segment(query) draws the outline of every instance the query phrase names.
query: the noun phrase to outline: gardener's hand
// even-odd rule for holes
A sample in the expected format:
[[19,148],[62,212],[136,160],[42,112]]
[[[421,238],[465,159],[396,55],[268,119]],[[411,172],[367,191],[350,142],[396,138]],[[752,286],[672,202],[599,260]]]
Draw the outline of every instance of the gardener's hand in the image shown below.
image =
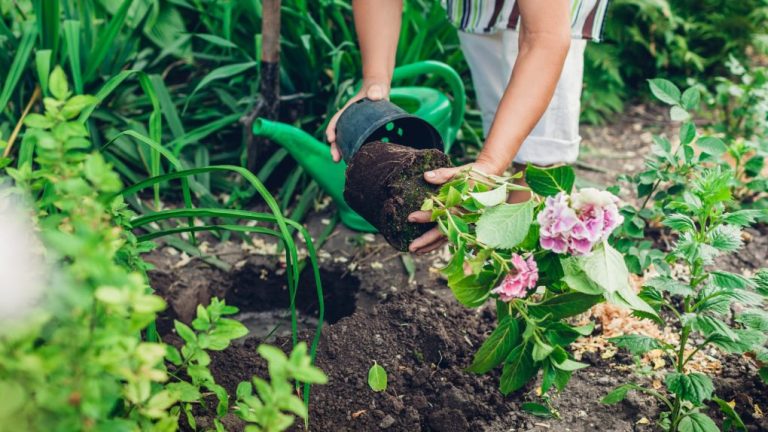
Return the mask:
[[[454,176],[470,167],[475,170],[484,173],[499,175],[505,170],[496,167],[491,163],[486,163],[479,161],[474,163],[458,167],[441,168],[431,171],[425,172],[424,177],[427,182],[436,185],[441,185],[451,180]],[[435,250],[441,247],[447,241],[444,235],[437,226],[413,241],[409,246],[409,251],[413,253],[424,254]],[[407,217],[410,222],[421,223],[427,223],[431,222],[431,211],[423,211],[419,210],[412,213]]]
[[331,119],[326,130],[326,137],[331,146],[330,149],[334,162],[339,162],[341,159],[341,155],[336,144],[336,126],[339,116],[343,113],[345,109],[353,103],[367,97],[368,99],[375,100],[389,99],[389,84],[384,81],[376,81],[366,82],[365,79],[359,92],[348,101]]

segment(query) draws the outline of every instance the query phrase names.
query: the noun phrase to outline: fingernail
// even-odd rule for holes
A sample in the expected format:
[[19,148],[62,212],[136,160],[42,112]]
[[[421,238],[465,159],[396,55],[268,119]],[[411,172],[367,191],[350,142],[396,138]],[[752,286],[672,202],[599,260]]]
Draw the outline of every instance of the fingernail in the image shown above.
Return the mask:
[[432,178],[436,177],[436,173],[433,171],[429,171],[425,174],[427,178]]

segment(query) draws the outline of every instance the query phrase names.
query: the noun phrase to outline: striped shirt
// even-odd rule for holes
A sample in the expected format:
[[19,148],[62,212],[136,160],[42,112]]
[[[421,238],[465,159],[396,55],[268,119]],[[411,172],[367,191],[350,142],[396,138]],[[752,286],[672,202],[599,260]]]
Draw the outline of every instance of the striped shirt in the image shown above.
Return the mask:
[[[519,6],[515,0],[441,0],[452,24],[462,31],[474,33],[490,33],[506,29],[517,29],[520,22],[520,15]],[[603,25],[609,0],[571,0],[571,33],[573,38],[597,41],[601,40]]]

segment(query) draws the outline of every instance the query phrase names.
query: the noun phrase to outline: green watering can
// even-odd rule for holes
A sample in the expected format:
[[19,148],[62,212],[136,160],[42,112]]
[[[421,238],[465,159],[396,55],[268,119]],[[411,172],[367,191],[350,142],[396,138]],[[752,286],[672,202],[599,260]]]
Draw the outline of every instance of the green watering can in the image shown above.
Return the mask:
[[[394,70],[393,81],[401,80],[429,74],[439,77],[446,81],[452,94],[452,99],[436,89],[420,86],[395,87],[390,90],[390,101],[412,114],[425,120],[437,129],[443,139],[446,154],[449,150],[463,121],[466,95],[463,83],[457,72],[446,64],[435,61],[424,61],[398,67]],[[333,163],[328,145],[317,140],[312,136],[300,129],[289,125],[260,118],[253,121],[253,135],[270,139],[285,148],[292,156],[313,178],[324,191],[332,197],[338,209],[342,223],[353,230],[365,232],[376,232],[376,229],[348,206],[344,198],[346,162]]]

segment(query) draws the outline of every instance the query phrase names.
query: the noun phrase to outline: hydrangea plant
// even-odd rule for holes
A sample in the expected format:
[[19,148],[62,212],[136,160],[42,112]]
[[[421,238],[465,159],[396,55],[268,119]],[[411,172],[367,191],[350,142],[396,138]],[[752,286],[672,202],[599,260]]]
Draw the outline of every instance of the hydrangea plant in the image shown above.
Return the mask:
[[[452,258],[442,271],[458,301],[467,307],[480,307],[490,300],[496,301],[498,325],[475,355],[469,370],[482,375],[503,364],[500,389],[505,394],[518,390],[542,371],[542,393],[554,387],[563,389],[574,371],[587,366],[570,358],[566,347],[578,337],[592,333],[593,325],[573,326],[565,319],[585,312],[596,303],[604,300],[633,309],[639,314],[656,318],[656,312],[636,294],[629,281],[629,274],[622,255],[608,244],[607,239],[622,220],[618,210],[618,199],[610,192],[589,188],[573,191],[575,176],[572,168],[566,166],[546,169],[529,166],[525,172],[528,188],[513,183],[520,175],[499,177],[468,169],[443,186],[438,193],[425,201],[422,210],[432,210],[432,217],[449,239]],[[521,203],[506,203],[510,190],[530,190],[532,199]]]

